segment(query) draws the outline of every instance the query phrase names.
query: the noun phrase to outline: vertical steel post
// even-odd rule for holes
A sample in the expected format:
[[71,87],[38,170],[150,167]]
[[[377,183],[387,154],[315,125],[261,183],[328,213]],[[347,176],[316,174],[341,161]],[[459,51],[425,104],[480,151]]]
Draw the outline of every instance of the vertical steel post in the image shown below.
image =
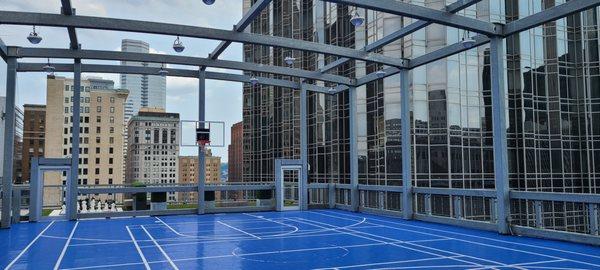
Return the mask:
[[412,160],[411,126],[410,111],[409,73],[407,69],[400,70],[400,71],[400,85],[401,107],[401,126],[402,138],[401,142],[402,156],[402,174],[403,182],[402,205],[403,219],[413,219],[413,204],[412,181],[412,168],[411,164]]
[[508,162],[507,139],[506,129],[507,125],[506,119],[505,92],[505,85],[503,51],[503,37],[491,37],[490,50],[491,86],[492,114],[493,120],[492,124],[493,132],[494,166],[494,170],[495,184],[497,196],[498,232],[502,234],[509,233],[510,204],[508,174]]
[[599,216],[599,204],[598,204],[588,203],[590,233],[592,235],[599,235],[600,233]]
[[350,167],[351,199],[350,197],[351,208],[354,212],[359,210],[359,201],[358,178],[358,159],[357,132],[358,132],[356,123],[357,119],[357,91],[356,87],[352,86],[348,89],[349,97],[349,123],[350,163]]
[[538,200],[537,200],[532,203],[534,203],[535,215],[535,224],[537,228],[541,228],[540,229],[544,227],[543,216],[543,202]]
[[13,185],[12,181],[13,177],[14,135],[15,137],[15,108],[16,90],[17,68],[17,59],[13,57],[6,58],[7,64],[6,95],[5,110],[5,125],[3,163],[2,194],[2,210],[0,226],[2,228],[9,228],[11,223],[11,210]]
[[[205,214],[205,179],[206,181],[205,172],[205,152],[202,147],[198,146],[198,176],[197,183],[198,181],[197,191],[198,193],[197,198],[198,210],[198,214]],[[205,101],[206,79],[206,74],[204,70],[200,69],[198,76],[199,81],[198,104],[198,118],[199,124],[203,127],[205,119]]]
[[336,200],[336,190],[335,183],[329,183],[328,186],[328,199],[329,199],[328,203],[329,203],[328,205],[330,209],[334,209],[335,208]]
[[40,201],[42,196],[42,189],[39,184],[40,180],[38,177],[38,171],[39,157],[31,157],[30,180],[29,179],[30,186],[30,191],[29,214],[29,221],[34,222],[38,221],[41,211],[41,205]]
[[67,220],[77,220],[77,203],[79,168],[79,153],[80,155],[79,147],[80,143],[81,103],[81,59],[74,59],[74,81],[73,104],[72,119],[72,139],[71,148],[72,152],[71,157],[71,173],[69,178],[67,181],[67,193],[65,206],[66,208]]
[[302,164],[301,179],[301,183],[299,183],[301,201],[300,199],[300,210],[308,210],[308,165],[308,150],[307,146],[308,142],[308,138],[307,115],[308,106],[307,101],[307,90],[304,83],[301,83],[300,102],[300,157]]

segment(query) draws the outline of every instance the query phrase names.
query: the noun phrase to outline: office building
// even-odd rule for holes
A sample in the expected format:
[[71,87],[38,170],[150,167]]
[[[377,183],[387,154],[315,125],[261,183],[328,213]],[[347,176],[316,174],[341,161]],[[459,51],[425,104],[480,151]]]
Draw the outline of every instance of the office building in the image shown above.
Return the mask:
[[[22,152],[23,146],[23,120],[24,116],[23,111],[18,105],[15,109],[15,133],[14,137],[13,168],[13,183],[19,184],[23,183],[22,160],[23,156]],[[4,150],[5,123],[4,116],[0,120],[0,151]],[[6,97],[0,95],[0,111],[2,114],[6,113]],[[4,163],[4,159],[3,155],[0,159],[0,170],[2,170]]]
[[[511,188],[517,190],[553,192],[600,193],[600,155],[598,139],[600,132],[600,73],[596,72],[599,61],[597,9],[592,9],[507,38],[505,47],[507,100],[509,179]],[[413,178],[416,186],[442,188],[495,189],[494,175],[489,46],[484,45],[409,71],[413,151]],[[317,1],[310,2],[274,1],[247,31],[254,33],[300,39],[359,49],[417,20],[380,12],[359,10],[366,18],[365,24],[357,29],[348,21],[355,9],[347,6]],[[274,158],[299,158],[299,92],[270,86],[246,86],[244,91],[244,179],[273,181]],[[396,75],[372,82],[357,89],[357,124],[360,184],[399,186],[402,182],[400,78]],[[316,93],[308,93],[308,144],[309,182],[349,183],[348,107],[350,98],[346,91],[332,96]],[[436,24],[432,24],[382,48],[378,52],[391,57],[411,59],[454,43],[476,34]],[[490,22],[507,23],[536,13],[566,1],[544,1],[540,3],[513,1],[482,1],[463,10],[459,14]],[[244,61],[283,66],[286,55],[296,57],[295,67],[313,70],[335,61],[335,57],[248,44],[244,48]],[[550,229],[577,231],[583,230],[586,212],[583,207],[554,202],[544,202]],[[358,78],[381,69],[379,64],[349,61],[329,72]],[[491,220],[493,203],[488,200],[473,201],[466,215],[468,219]],[[512,222],[521,225],[531,224],[533,220],[528,202],[524,200],[514,200]],[[448,196],[432,195],[434,215],[448,216],[453,212]],[[451,3],[445,1],[408,1],[415,4],[438,10]],[[389,193],[385,199],[388,206],[401,204],[399,193]],[[378,199],[379,194],[365,191],[364,198],[367,206]],[[424,199],[417,195],[417,210],[422,211]],[[244,9],[248,9],[253,1],[244,0]]]
[[25,104],[24,107],[23,133],[22,168],[22,178],[24,183],[28,183],[30,178],[30,171],[31,163],[30,165],[31,158],[37,157],[41,158],[44,157],[45,130],[46,124],[45,125],[46,117],[46,105],[29,104]]
[[[179,131],[179,113],[168,113],[161,109],[142,108],[137,115],[133,116],[130,121],[127,129],[128,133],[128,142],[127,175],[126,179],[127,184],[131,184],[135,182],[140,182],[144,184],[173,184],[178,183]],[[178,200],[174,192],[169,192],[167,198],[168,202],[174,202]]]
[[228,148],[228,182],[242,182],[243,156],[243,122],[238,122],[231,127],[231,142]]
[[[129,91],[121,89],[115,89],[113,81],[95,77],[81,80],[80,132],[78,185],[110,185],[123,183],[123,129],[124,105]],[[46,158],[69,158],[74,151],[71,147],[72,139],[74,81],[71,78],[48,76],[47,81],[47,94],[45,138],[44,152]],[[44,182],[48,185],[64,185],[66,180],[66,174],[47,173]],[[101,194],[95,199],[121,201],[121,194]],[[49,191],[44,193],[44,199],[51,199],[57,204],[62,197],[60,194]]]
[[[179,156],[179,184],[197,184],[199,171],[198,160],[198,156]],[[221,157],[213,156],[210,149],[206,149],[205,156],[205,178],[206,183],[221,183],[221,173],[220,169],[221,163]],[[178,195],[179,203],[192,204],[197,204],[197,192],[180,192]],[[221,196],[220,192],[215,192],[216,200],[220,200]]]
[[[126,105],[125,123],[127,123],[132,116],[136,115],[139,110],[144,107],[151,108],[166,108],[166,77],[149,75],[129,74],[120,74],[121,87],[130,91]],[[150,49],[149,44],[143,41],[128,39],[122,39],[121,52],[144,53],[149,53]],[[156,67],[161,67],[161,64],[153,63],[132,62],[122,61],[120,65],[133,66]]]

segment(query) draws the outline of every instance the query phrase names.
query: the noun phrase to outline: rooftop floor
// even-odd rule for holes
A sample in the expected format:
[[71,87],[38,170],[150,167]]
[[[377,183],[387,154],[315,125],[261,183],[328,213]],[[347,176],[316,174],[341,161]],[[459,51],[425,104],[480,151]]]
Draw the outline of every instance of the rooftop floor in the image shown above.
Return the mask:
[[503,236],[494,233],[444,225],[335,210],[304,211],[201,215],[101,219],[72,222],[62,221],[16,224],[9,230],[0,230],[0,267],[19,269],[200,269],[362,269],[589,269],[600,269],[600,248],[591,246],[523,237]]

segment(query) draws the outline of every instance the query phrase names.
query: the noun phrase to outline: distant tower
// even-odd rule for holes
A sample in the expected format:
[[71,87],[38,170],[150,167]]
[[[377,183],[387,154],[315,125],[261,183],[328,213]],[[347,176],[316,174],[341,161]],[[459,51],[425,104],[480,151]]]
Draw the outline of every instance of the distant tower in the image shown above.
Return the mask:
[[[126,104],[125,125],[132,116],[137,114],[142,107],[157,108],[166,109],[166,78],[159,76],[131,74],[120,74],[121,88],[129,90],[129,96]],[[122,39],[121,51],[125,52],[142,53],[149,53],[149,44],[140,40]],[[156,67],[161,67],[160,63],[147,63],[122,61],[121,65],[133,66]]]

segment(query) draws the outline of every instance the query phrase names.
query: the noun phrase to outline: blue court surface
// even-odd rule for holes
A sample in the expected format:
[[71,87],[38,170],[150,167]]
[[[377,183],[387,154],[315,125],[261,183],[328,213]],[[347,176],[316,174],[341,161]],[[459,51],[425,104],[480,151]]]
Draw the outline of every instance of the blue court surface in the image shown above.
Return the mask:
[[406,221],[394,218],[334,210],[312,210],[306,211],[174,216],[86,220],[75,222],[61,221],[17,224],[8,230],[0,230],[0,267],[15,269],[269,269],[600,269],[600,248],[591,246],[521,237],[501,236],[495,233],[416,221]]

